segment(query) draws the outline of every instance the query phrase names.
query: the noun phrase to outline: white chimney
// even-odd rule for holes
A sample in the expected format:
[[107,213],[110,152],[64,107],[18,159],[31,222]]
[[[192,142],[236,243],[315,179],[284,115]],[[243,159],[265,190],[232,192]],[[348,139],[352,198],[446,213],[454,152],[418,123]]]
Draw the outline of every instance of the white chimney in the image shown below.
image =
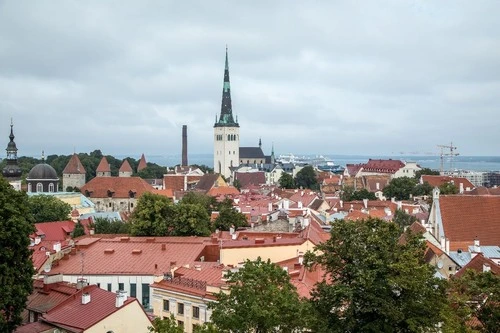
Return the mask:
[[397,204],[397,209],[400,209],[401,211],[402,207],[402,201],[398,201]]
[[489,272],[491,271],[491,267],[490,264],[486,263],[484,263],[483,266],[483,272]]
[[446,241],[444,237],[441,237],[440,239],[440,243],[441,249],[445,251],[446,245]]
[[298,254],[298,262],[301,266],[303,264],[304,256],[304,254],[301,250]]
[[36,236],[34,241],[35,245],[38,245],[41,241],[41,237],[37,236]]
[[235,229],[234,225],[231,225],[230,229],[229,232],[230,230],[230,235],[236,234],[235,233]]
[[271,212],[273,211],[272,202],[269,202],[268,205],[268,211]]
[[462,194],[463,194],[464,190],[464,188],[463,183],[459,183],[459,193]]
[[288,210],[289,208],[289,202],[286,198],[283,202],[284,204],[284,209]]
[[188,176],[184,175],[184,180],[183,187],[184,191],[187,191],[187,177]]
[[53,250],[57,252],[60,252],[61,250],[61,244],[62,243],[58,242],[54,244],[53,245]]
[[363,199],[363,203],[365,208],[367,209],[368,207],[368,199]]
[[378,181],[376,184],[376,190],[380,190],[380,184]]
[[88,304],[90,302],[91,298],[89,293],[84,293],[83,292],[81,301],[83,305]]
[[298,203],[298,207],[299,209],[303,208],[303,204],[302,201],[299,201]]
[[303,223],[304,221],[304,227],[307,227],[308,226],[310,221],[309,222],[309,218],[304,218]]
[[341,199],[339,202],[340,206],[340,208],[343,208],[343,202]]
[[127,298],[127,294],[126,291],[118,290],[116,293],[116,302],[115,304],[117,308],[122,307]]
[[449,254],[450,250],[450,241],[447,237],[445,240],[445,250],[446,254]]
[[473,252],[476,253],[481,253],[480,243],[481,242],[477,239],[474,240]]
[[300,194],[302,196],[304,196],[304,191],[302,190]]

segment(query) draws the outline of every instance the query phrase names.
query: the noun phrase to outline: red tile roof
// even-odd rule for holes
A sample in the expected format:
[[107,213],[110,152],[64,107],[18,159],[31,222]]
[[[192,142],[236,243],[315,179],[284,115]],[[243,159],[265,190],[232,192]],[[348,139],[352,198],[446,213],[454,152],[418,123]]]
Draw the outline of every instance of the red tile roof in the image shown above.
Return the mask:
[[[154,193],[155,189],[148,183],[140,177],[95,177],[87,183],[80,189],[82,193],[91,198],[108,198],[108,190],[113,193],[112,198],[129,198],[131,192],[135,192],[134,197],[140,197],[143,193],[148,192]],[[89,191],[88,196],[86,191]]]
[[119,169],[119,172],[128,172],[133,173],[132,167],[131,166],[127,159],[125,159]]
[[147,167],[147,163],[145,157],[145,156],[146,155],[142,154],[138,164],[137,169],[138,172],[146,168]]
[[163,180],[165,190],[166,189],[170,189],[174,191],[179,191],[184,190],[184,184],[186,181],[187,188],[194,186],[199,182],[202,176],[198,175],[191,175],[187,176],[182,174],[165,174]]
[[58,221],[54,222],[35,223],[36,233],[39,235],[44,235],[43,240],[46,241],[62,241],[71,238],[71,232],[74,230],[75,224],[73,221]]
[[452,195],[450,196],[440,196],[439,201],[440,209],[445,235],[450,241],[450,249],[456,250],[459,242],[467,242],[471,245],[475,239],[479,239],[482,245],[500,245],[500,216],[499,212],[500,208],[500,197],[496,196],[468,196]]
[[299,264],[299,258],[295,257],[276,263],[279,267],[286,268],[290,277],[290,282],[295,286],[300,297],[309,298],[311,297],[311,292],[313,291],[315,284],[323,280],[324,271],[319,265],[315,265],[312,270],[306,269],[304,265]]
[[378,159],[370,159],[367,163],[363,165],[363,172],[370,172],[389,173],[393,174],[406,165],[400,160],[394,160],[390,159],[386,160]]
[[[85,274],[91,274],[158,275],[170,270],[171,262],[175,262],[175,266],[182,266],[196,261],[211,238],[203,237],[120,237],[110,239],[85,237],[77,241],[76,246],[79,250],[85,253]],[[72,275],[81,274],[81,259],[79,255],[70,255],[67,260],[58,260],[58,266],[54,265],[51,272]]]
[[[123,306],[119,308],[116,307],[116,294],[99,288],[95,284],[84,288],[78,292],[78,294],[68,299],[49,311],[43,316],[43,320],[57,326],[61,326],[83,331],[95,325],[105,318],[133,302],[137,302],[137,299],[128,297]],[[90,302],[86,304],[82,304],[81,297],[82,293],[88,293],[90,296]]]
[[358,173],[361,168],[363,168],[363,164],[346,164],[346,170],[345,168],[347,175],[354,177],[352,176],[354,176]]
[[242,189],[247,187],[251,184],[259,186],[260,185],[262,185],[266,183],[265,174],[264,172],[236,172],[235,175],[235,179],[239,181],[241,185]]
[[174,191],[171,189],[164,189],[160,190],[157,190],[153,193],[160,195],[165,196],[172,199],[173,197],[174,199]]
[[103,156],[96,170],[96,172],[111,172],[110,164],[108,162],[105,156]]
[[464,194],[471,195],[500,195],[500,187],[492,188],[481,187],[483,186],[479,187],[477,187],[469,191],[464,191]]
[[44,313],[48,311],[61,303],[69,297],[77,293],[76,286],[66,282],[61,282],[51,283],[44,286],[43,278],[42,280],[34,280],[34,288],[32,293],[28,297],[26,305],[26,309],[39,313]]
[[495,263],[495,262],[488,258],[484,257],[482,253],[479,253],[468,263],[458,271],[455,275],[455,277],[460,277],[464,274],[467,269],[471,269],[476,271],[479,272],[483,272],[484,267],[485,265],[489,265],[491,273],[496,275],[500,275],[500,266]]
[[48,331],[55,328],[54,326],[40,321],[37,321],[19,326],[14,332],[17,333],[35,333]]
[[77,154],[75,153],[74,153],[66,166],[63,171],[63,174],[86,174],[86,171],[79,158]]
[[439,187],[444,184],[449,183],[455,184],[454,185],[458,188],[456,189],[460,189],[460,184],[463,184],[463,188],[465,191],[468,187],[471,191],[475,187],[468,179],[460,177],[445,176],[437,175],[422,175],[422,180],[423,182],[427,182],[433,187]]

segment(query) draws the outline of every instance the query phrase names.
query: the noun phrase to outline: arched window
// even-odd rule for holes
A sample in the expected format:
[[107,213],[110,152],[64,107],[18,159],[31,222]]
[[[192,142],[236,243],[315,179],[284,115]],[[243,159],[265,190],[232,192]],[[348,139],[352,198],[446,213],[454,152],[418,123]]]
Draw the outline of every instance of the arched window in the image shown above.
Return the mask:
[[32,192],[32,184],[30,183],[28,183],[28,192]]
[[50,183],[48,189],[49,192],[54,192],[54,184],[52,183]]
[[36,192],[43,192],[43,184],[41,183],[37,183],[36,188]]
[[230,141],[230,135],[228,133],[227,140]]

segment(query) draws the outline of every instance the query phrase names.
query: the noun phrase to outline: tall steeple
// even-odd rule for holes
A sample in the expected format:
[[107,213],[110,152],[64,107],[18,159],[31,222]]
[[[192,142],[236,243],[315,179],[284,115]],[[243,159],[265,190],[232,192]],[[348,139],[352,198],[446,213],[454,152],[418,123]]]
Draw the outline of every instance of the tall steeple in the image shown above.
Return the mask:
[[10,133],[9,138],[10,140],[8,144],[6,149],[7,155],[7,164],[2,171],[3,176],[7,178],[16,178],[21,177],[22,171],[18,165],[17,160],[17,152],[18,150],[14,140],[15,137],[13,133],[13,122],[11,118]]
[[230,89],[229,67],[228,62],[228,50],[226,45],[225,65],[222,98],[221,109],[221,113],[219,119],[214,125],[214,127],[239,127],[239,124],[234,119],[232,111],[232,107]]

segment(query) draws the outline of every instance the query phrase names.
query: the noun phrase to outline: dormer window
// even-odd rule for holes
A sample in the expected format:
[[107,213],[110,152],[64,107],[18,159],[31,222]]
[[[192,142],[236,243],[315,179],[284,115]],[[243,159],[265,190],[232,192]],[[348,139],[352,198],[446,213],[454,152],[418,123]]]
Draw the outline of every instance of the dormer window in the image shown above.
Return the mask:
[[136,192],[137,191],[131,190],[129,192],[129,197],[131,198],[135,198]]
[[114,193],[114,191],[112,189],[108,189],[107,193],[108,197],[112,197]]

